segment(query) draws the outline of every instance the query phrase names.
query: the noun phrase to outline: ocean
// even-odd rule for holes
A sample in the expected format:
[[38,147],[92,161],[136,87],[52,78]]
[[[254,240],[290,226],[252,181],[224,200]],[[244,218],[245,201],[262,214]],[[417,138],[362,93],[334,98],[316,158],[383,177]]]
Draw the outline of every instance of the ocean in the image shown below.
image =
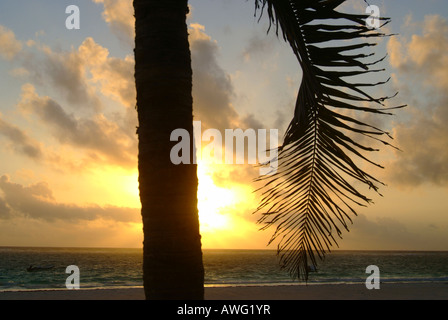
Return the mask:
[[[0,247],[0,291],[66,289],[66,280],[71,274],[66,272],[67,266],[74,265],[79,268],[79,280],[80,288],[109,288],[142,287],[142,249],[80,248],[48,248]],[[366,273],[366,268],[371,265],[378,266],[380,282],[448,282],[448,252],[384,251],[335,251],[325,256],[325,260],[319,264],[317,272],[311,273],[307,285],[350,283],[364,283],[371,273]],[[304,285],[304,282],[293,281],[285,270],[279,268],[277,257],[274,250],[218,250],[204,249],[205,286],[290,285]],[[26,269],[32,265],[43,269],[31,272]]]

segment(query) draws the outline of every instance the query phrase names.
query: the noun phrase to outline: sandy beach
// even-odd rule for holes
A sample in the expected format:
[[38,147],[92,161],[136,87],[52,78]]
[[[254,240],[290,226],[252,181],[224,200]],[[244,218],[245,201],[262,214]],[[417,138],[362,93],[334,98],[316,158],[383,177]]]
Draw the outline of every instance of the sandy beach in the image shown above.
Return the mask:
[[[205,287],[205,300],[448,300],[448,282],[442,283],[410,283],[394,284],[390,283],[382,284],[380,288],[369,290],[362,284],[309,285],[281,286],[258,286],[236,287]],[[37,291],[16,291],[0,292],[0,300],[144,300],[144,293],[142,288],[130,288],[128,289],[92,289]]]

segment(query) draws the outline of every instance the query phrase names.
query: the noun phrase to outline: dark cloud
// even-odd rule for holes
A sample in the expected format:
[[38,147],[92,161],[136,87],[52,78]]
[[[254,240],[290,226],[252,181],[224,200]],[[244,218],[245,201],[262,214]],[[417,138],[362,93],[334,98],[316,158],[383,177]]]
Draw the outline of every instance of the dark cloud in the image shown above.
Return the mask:
[[32,86],[28,85],[23,88],[23,98],[18,107],[25,112],[29,112],[38,116],[38,117],[52,133],[53,137],[63,144],[69,145],[79,149],[87,150],[91,154],[97,154],[98,160],[103,158],[111,164],[126,166],[134,166],[137,152],[136,147],[135,137],[132,138],[115,123],[108,120],[102,114],[98,114],[94,117],[90,118],[86,118],[76,117],[72,114],[68,114],[56,101],[48,97],[41,97],[37,95]]
[[17,152],[25,155],[33,159],[38,159],[42,157],[42,151],[40,147],[39,143],[30,137],[22,130],[16,126],[5,121],[0,117],[0,135],[2,135],[8,139],[12,148]]
[[232,105],[231,100],[234,92],[230,77],[220,66],[217,61],[218,47],[216,43],[203,33],[201,29],[195,27],[190,33],[193,75],[193,87],[194,109],[195,120],[200,120],[205,127],[217,129],[222,131],[227,128],[231,128],[238,118],[238,114]]
[[192,57],[193,79],[193,95],[195,120],[201,121],[204,127],[217,129],[224,133],[225,129],[248,128],[255,128],[264,127],[258,119],[252,114],[248,115],[240,115],[232,102],[235,97],[235,92],[230,75],[225,72],[218,62],[219,50],[217,43],[210,38],[204,31],[204,27],[197,24],[190,24],[190,42]]
[[[236,96],[231,78],[222,68],[219,63],[219,48],[216,42],[211,39],[205,32],[203,26],[196,24],[190,24],[190,41],[192,56],[193,80],[193,88],[194,120],[201,121],[202,133],[207,129],[217,129],[221,135],[223,151],[223,158],[222,163],[224,163],[224,158],[228,153],[232,153],[234,157],[236,153],[232,150],[226,150],[226,145],[231,142],[225,140],[225,130],[229,129],[233,130],[240,129],[244,131],[248,129],[254,129],[256,133],[258,129],[264,129],[267,127],[253,114],[247,114],[241,115],[234,106],[232,102]],[[245,163],[248,163],[248,138],[244,142]],[[209,156],[202,154],[202,161]]]
[[247,115],[241,119],[241,129],[246,129],[251,128],[256,130],[259,129],[266,129],[266,128],[262,122],[258,119],[256,117],[254,114],[249,114]]
[[80,107],[86,110],[90,109],[97,110],[101,109],[102,104],[95,91],[88,82],[86,75],[86,63],[78,52],[74,48],[70,51],[53,51],[48,47],[35,44],[36,51],[28,50],[21,55],[21,63],[29,76],[30,81],[39,86],[50,86],[65,98],[69,104],[68,105]]

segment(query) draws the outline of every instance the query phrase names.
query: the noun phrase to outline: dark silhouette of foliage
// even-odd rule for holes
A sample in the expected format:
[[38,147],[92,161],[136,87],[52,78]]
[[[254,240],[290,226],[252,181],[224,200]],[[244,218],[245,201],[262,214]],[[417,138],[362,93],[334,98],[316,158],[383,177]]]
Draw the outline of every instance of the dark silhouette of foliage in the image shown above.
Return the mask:
[[[372,29],[366,24],[367,14],[349,14],[336,11],[336,7],[346,0],[255,0],[255,6],[261,16],[266,11],[271,25],[290,45],[302,68],[303,76],[296,102],[294,114],[278,152],[279,169],[275,174],[263,176],[258,179],[267,183],[259,190],[263,195],[257,211],[262,213],[259,223],[265,224],[262,228],[276,227],[270,242],[279,240],[278,249],[281,265],[288,269],[293,278],[308,279],[309,266],[317,266],[316,254],[321,260],[332,246],[338,244],[334,236],[341,237],[343,227],[347,232],[351,214],[357,215],[353,205],[364,206],[372,201],[355,188],[353,181],[362,183],[377,192],[382,183],[359,167],[352,158],[359,158],[381,168],[363,153],[378,150],[358,141],[365,137],[390,145],[383,137],[390,137],[388,132],[357,119],[349,114],[359,112],[383,115],[390,113],[383,103],[391,97],[372,97],[365,89],[386,83],[356,82],[358,78],[364,78],[385,69],[372,69],[386,57],[372,61],[373,53],[364,53],[376,44],[368,42],[367,38],[384,37],[383,33]],[[382,26],[391,21],[387,18],[381,18]]]

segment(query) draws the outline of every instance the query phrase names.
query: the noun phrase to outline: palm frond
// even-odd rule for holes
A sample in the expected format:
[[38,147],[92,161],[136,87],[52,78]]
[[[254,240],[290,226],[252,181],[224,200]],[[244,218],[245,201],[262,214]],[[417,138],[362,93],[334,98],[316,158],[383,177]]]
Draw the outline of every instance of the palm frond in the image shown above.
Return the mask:
[[[364,153],[379,150],[359,142],[365,137],[390,145],[383,137],[390,137],[389,133],[348,115],[355,112],[366,112],[381,115],[390,113],[391,108],[385,108],[384,101],[392,97],[372,97],[364,88],[385,84],[388,80],[376,83],[357,83],[353,81],[385,70],[374,68],[385,58],[373,59],[363,51],[375,45],[365,39],[386,36],[379,31],[369,29],[365,21],[368,15],[340,13],[334,9],[346,0],[255,0],[256,11],[267,11],[271,29],[274,25],[277,34],[281,31],[283,37],[290,45],[302,68],[303,77],[298,94],[293,118],[286,131],[283,143],[279,148],[278,157],[279,169],[275,174],[263,176],[258,179],[267,183],[258,190],[263,195],[257,211],[262,214],[258,222],[264,224],[263,229],[275,226],[275,231],[269,243],[279,239],[278,249],[281,265],[287,268],[293,278],[308,279],[308,264],[317,265],[317,257],[323,258],[333,245],[337,245],[336,237],[341,238],[342,229],[347,229],[353,215],[357,215],[354,206],[365,206],[372,201],[353,186],[355,182],[365,185],[377,192],[382,183],[359,167],[351,157],[358,158],[378,167],[382,167],[368,158]],[[381,18],[383,25],[389,22],[389,18]]]

